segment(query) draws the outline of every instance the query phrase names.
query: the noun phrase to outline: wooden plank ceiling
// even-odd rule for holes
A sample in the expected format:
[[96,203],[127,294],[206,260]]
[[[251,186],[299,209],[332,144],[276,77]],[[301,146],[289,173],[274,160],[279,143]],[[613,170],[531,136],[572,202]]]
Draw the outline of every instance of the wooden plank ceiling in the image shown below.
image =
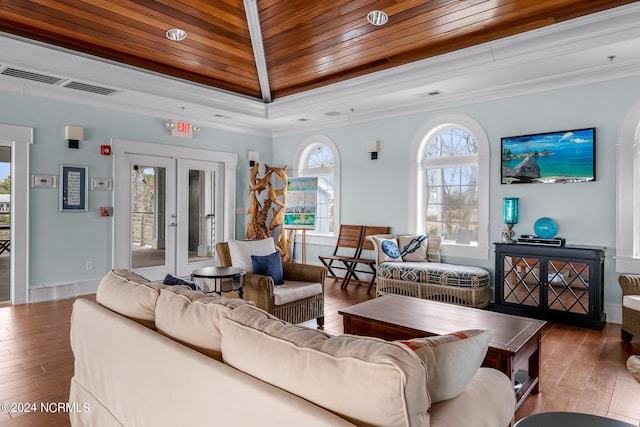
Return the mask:
[[[636,1],[625,0],[353,0],[311,1],[307,0],[256,0],[271,98],[276,99],[333,83],[508,36]],[[251,6],[255,0],[18,0],[1,0],[0,5],[0,31],[47,43],[263,100],[244,3]],[[367,23],[366,14],[373,10],[382,10],[390,16],[386,26],[377,27]],[[186,40],[178,42],[168,40],[164,33],[170,28],[181,28],[187,32]]]

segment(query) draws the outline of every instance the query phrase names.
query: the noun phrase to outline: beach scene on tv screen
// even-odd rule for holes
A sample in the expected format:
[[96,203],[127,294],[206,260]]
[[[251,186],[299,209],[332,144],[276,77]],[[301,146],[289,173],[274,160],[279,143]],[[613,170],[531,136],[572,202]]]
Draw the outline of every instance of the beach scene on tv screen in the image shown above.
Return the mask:
[[580,182],[593,181],[595,177],[594,166],[595,128],[519,136],[502,138],[502,150],[501,154],[502,166],[502,183],[539,183]]

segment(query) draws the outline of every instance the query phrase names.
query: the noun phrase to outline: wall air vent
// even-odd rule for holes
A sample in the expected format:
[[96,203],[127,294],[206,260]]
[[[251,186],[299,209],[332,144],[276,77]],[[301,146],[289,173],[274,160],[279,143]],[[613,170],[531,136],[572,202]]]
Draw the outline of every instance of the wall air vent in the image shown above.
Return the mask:
[[71,81],[63,86],[63,87],[77,90],[87,92],[103,95],[111,95],[119,91],[118,90],[97,86],[88,84],[74,81]]
[[27,71],[14,68],[7,67],[0,74],[8,76],[34,81],[42,83],[54,85],[59,83],[65,79]]

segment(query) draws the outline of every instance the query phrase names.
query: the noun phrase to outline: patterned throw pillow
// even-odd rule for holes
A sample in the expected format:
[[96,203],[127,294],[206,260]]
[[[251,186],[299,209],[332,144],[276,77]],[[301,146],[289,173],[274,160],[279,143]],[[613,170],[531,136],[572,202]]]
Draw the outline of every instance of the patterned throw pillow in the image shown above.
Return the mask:
[[403,260],[400,254],[398,243],[396,239],[391,237],[387,238],[372,236],[377,250],[377,263],[386,262],[402,262]]
[[400,253],[403,261],[416,261],[418,262],[427,261],[427,257],[428,235],[401,235],[397,237]]
[[492,335],[492,331],[478,330],[467,330],[446,335],[412,339],[403,341],[396,341],[396,343],[403,344],[414,350],[416,354],[423,362],[427,371],[427,388],[433,404],[456,397],[463,392],[480,367],[486,355]]

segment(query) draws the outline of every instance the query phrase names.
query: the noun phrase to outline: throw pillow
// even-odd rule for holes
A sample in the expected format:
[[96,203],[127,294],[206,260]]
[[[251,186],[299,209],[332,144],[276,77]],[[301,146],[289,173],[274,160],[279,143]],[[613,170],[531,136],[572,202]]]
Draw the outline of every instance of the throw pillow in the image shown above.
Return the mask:
[[427,261],[427,257],[428,235],[401,235],[397,237],[400,253],[403,261],[411,261],[422,262]]
[[418,357],[424,362],[427,373],[427,388],[433,404],[453,398],[463,392],[480,367],[486,355],[492,335],[492,331],[476,330],[466,330],[447,335],[419,338],[403,341],[395,341],[413,349]]
[[272,277],[275,285],[280,285],[284,283],[283,275],[283,271],[280,253],[277,251],[269,255],[261,256],[251,255],[253,273]]
[[396,238],[388,237],[381,237],[373,236],[373,240],[376,247],[377,259],[377,263],[386,262],[402,262],[403,260],[401,256],[399,247]]
[[195,284],[174,276],[170,274],[167,274],[163,280],[163,284],[168,285],[175,286],[184,285],[189,287],[193,290],[197,290]]
[[244,270],[248,273],[253,273],[251,255],[264,256],[273,253],[276,249],[273,237],[270,237],[266,239],[253,241],[246,241],[230,240],[228,243],[232,266],[240,268]]

